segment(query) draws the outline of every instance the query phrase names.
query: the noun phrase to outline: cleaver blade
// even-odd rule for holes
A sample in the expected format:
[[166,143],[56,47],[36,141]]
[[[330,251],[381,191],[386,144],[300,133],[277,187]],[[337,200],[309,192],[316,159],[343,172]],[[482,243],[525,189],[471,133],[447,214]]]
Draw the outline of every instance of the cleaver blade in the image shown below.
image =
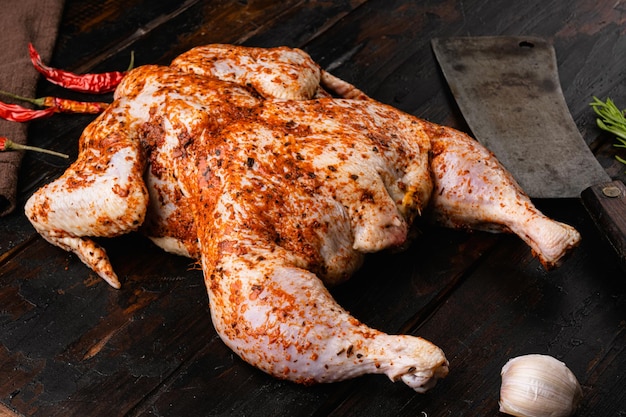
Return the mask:
[[612,181],[597,160],[582,137],[569,111],[562,92],[554,49],[547,40],[536,37],[519,37],[494,36],[490,37],[469,37],[435,38],[431,42],[434,53],[452,93],[474,137],[489,149],[512,175],[531,198],[582,198],[583,204],[619,256],[622,267],[626,267],[626,188],[620,181]]
[[543,39],[531,37],[463,37],[433,39],[432,45],[439,64],[462,113],[476,139],[493,152],[501,163],[510,171],[528,195],[534,198],[565,198],[578,197],[583,190],[596,183],[610,181],[609,177],[600,165],[581,136],[564,99],[558,75],[556,59],[553,47]]

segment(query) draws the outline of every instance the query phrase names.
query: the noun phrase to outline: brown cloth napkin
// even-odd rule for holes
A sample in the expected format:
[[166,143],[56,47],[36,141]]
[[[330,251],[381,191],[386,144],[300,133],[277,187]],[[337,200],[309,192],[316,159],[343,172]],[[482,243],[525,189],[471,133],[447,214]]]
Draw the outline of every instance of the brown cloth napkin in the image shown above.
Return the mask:
[[[0,90],[8,91],[25,97],[34,97],[38,78],[38,74],[30,62],[28,54],[28,43],[32,42],[43,57],[44,62],[49,61],[57,34],[63,8],[64,0],[2,0],[0,15]],[[14,211],[16,204],[16,197],[17,179],[22,152],[0,152],[0,217]],[[27,133],[27,124],[7,121],[0,118],[0,136],[6,137],[12,141],[22,144],[26,143]]]

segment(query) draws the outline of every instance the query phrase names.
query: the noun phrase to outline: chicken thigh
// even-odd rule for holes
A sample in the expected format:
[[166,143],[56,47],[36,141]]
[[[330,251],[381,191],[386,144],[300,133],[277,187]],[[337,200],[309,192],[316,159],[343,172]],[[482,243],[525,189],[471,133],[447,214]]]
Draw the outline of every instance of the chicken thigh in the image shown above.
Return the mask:
[[[466,135],[452,129],[432,124],[370,99],[344,82],[335,83],[334,94],[345,94],[362,100],[334,98],[320,88],[325,73],[311,70],[316,86],[297,99],[279,99],[249,86],[254,74],[238,74],[243,78],[220,80],[203,67],[205,60],[186,68],[192,56],[184,56],[171,67],[143,66],[130,72],[116,91],[114,103],[83,132],[79,158],[62,177],[33,194],[24,208],[35,228],[50,242],[75,253],[91,268],[115,287],[120,284],[105,254],[89,237],[119,235],[143,227],[166,249],[201,261],[214,324],[223,341],[245,360],[276,377],[304,383],[336,381],[368,373],[382,373],[422,393],[448,372],[446,357],[438,347],[420,337],[384,334],[359,322],[339,306],[324,287],[347,279],[360,265],[366,253],[404,245],[414,219],[428,211],[436,221],[455,227],[472,227],[513,231],[527,242],[546,266],[553,266],[580,238],[573,228],[544,217],[490,153]],[[215,49],[199,50],[204,57]]]

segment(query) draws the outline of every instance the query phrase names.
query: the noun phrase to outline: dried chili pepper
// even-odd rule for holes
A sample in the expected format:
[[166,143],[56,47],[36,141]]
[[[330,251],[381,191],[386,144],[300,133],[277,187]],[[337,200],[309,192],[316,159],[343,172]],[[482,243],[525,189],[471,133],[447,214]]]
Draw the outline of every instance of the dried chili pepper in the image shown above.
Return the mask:
[[86,102],[48,96],[35,99],[24,97],[0,90],[0,94],[9,97],[19,100],[29,102],[41,107],[54,107],[56,112],[65,113],[76,113],[97,114],[102,112],[108,107],[109,103],[101,102]]
[[126,74],[133,66],[134,55],[131,52],[131,62],[127,71],[116,71],[100,73],[76,74],[71,72],[50,67],[43,63],[39,54],[31,43],[29,43],[29,53],[31,61],[36,69],[49,81],[53,83],[74,91],[89,93],[105,93],[113,91],[121,81]]
[[5,137],[0,137],[0,152],[5,151],[17,151],[21,150],[32,151],[50,154],[56,156],[68,159],[69,155],[57,152],[42,148],[19,144],[12,141]]
[[109,105],[109,103],[101,102],[92,102],[78,101],[55,97],[43,97],[30,101],[34,104],[45,107],[52,107],[56,108],[58,112],[69,113],[76,113],[97,114],[103,112]]
[[0,101],[0,118],[2,118],[10,121],[21,122],[26,122],[32,120],[50,116],[57,112],[56,107],[50,107],[45,109],[37,110],[29,109],[16,104],[9,104]]

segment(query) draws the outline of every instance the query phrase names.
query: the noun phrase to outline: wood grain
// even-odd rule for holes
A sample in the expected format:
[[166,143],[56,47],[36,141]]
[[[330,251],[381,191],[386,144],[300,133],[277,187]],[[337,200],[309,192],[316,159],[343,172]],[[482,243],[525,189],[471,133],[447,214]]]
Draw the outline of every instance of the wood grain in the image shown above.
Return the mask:
[[[451,363],[451,374],[423,396],[377,375],[334,384],[307,387],[273,379],[240,360],[220,341],[211,323],[202,274],[191,261],[163,253],[138,234],[102,240],[123,282],[122,290],[113,290],[103,283],[74,256],[53,247],[38,237],[21,212],[0,219],[0,414],[31,416],[105,415],[136,416],[498,416],[499,371],[511,356],[529,353],[548,353],[567,363],[582,383],[584,396],[578,416],[620,415],[626,412],[625,358],[626,336],[626,281],[619,265],[578,200],[536,201],[547,214],[577,227],[584,237],[581,245],[561,268],[547,273],[516,236],[441,229],[420,224],[421,234],[404,252],[372,254],[352,280],[331,290],[338,301],[361,321],[388,332],[422,335],[443,348]],[[111,0],[107,2],[68,0],[52,64],[77,71],[101,71],[126,68],[132,50],[138,64],[166,64],[179,53],[199,44],[219,42],[262,46],[287,45],[303,48],[331,72],[357,85],[374,98],[426,119],[467,130],[429,47],[433,36],[534,34],[554,41],[563,89],[575,122],[611,177],[624,181],[626,168],[615,160],[611,137],[597,129],[588,103],[593,95],[609,96],[626,107],[624,5],[613,2],[547,0],[526,2],[429,0],[418,2],[402,0],[285,1]],[[93,117],[58,115],[29,125],[30,143],[76,155],[78,136]],[[25,156],[20,179],[21,204],[33,191],[62,173],[69,162],[34,154]],[[42,81],[38,94],[111,100],[113,96],[79,97]]]

